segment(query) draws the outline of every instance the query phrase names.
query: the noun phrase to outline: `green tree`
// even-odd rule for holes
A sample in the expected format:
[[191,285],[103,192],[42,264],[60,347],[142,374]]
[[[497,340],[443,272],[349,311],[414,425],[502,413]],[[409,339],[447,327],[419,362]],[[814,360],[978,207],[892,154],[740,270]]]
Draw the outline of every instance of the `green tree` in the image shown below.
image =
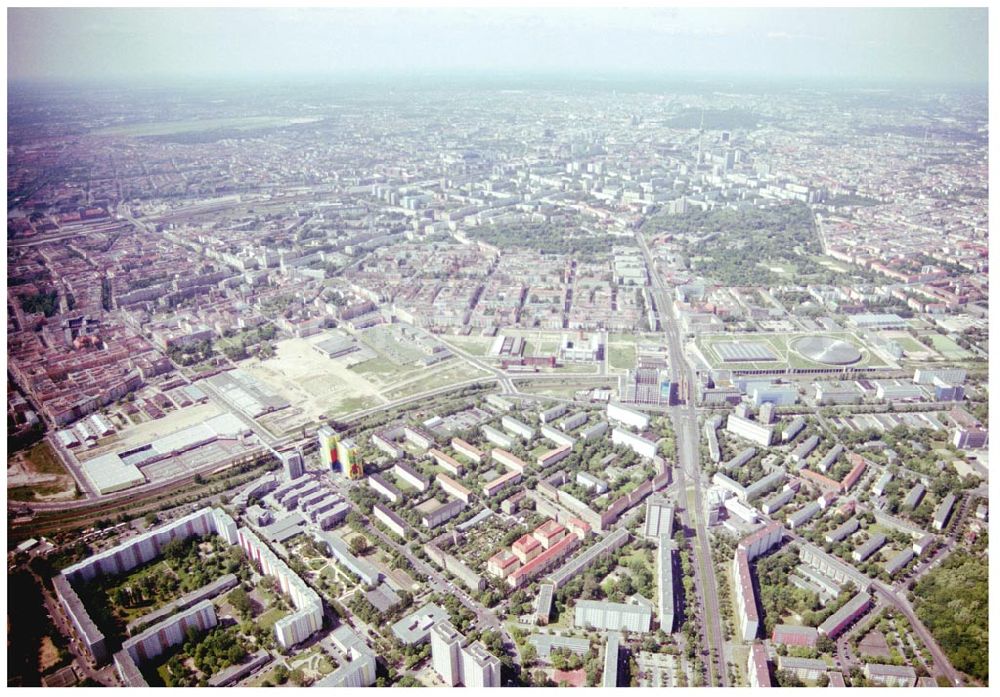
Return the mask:
[[358,535],[353,537],[350,544],[351,551],[357,555],[362,555],[366,553],[369,546],[368,540],[364,536]]
[[244,620],[249,619],[252,615],[253,605],[248,593],[244,590],[242,586],[238,586],[226,596],[228,601]]

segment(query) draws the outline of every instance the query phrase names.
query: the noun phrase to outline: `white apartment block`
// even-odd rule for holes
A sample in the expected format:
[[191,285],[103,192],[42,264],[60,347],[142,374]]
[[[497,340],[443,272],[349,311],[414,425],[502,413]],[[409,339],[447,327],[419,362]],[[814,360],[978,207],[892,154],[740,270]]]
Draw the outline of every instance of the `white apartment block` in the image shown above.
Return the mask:
[[607,407],[607,416],[609,420],[628,426],[637,430],[643,430],[647,428],[651,418],[645,413],[625,407],[619,404],[609,403]]
[[612,442],[615,444],[620,444],[630,448],[640,456],[652,459],[656,456],[657,443],[623,429],[615,427],[612,432]]
[[735,435],[739,436],[763,446],[768,446],[772,443],[775,427],[772,425],[765,425],[735,414],[731,414],[728,418],[726,426],[726,430]]

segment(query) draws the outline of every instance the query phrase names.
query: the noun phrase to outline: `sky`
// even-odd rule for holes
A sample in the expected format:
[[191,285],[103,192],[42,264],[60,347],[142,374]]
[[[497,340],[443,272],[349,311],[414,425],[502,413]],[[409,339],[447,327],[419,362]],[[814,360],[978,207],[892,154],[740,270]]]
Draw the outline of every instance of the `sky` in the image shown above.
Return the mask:
[[987,83],[988,73],[988,22],[985,8],[832,8],[689,8],[551,9],[512,8],[242,9],[8,8],[8,80],[80,81],[234,78],[328,77],[456,73],[547,74],[753,77],[760,79],[827,79],[867,82]]

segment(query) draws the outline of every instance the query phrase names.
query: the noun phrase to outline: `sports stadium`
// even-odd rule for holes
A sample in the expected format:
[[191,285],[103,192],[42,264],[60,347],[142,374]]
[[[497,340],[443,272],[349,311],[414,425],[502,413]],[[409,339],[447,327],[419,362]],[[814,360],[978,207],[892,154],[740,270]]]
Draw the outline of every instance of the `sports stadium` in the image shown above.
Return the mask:
[[708,334],[699,336],[689,344],[689,352],[702,370],[731,371],[732,375],[763,374],[815,374],[865,372],[899,368],[890,358],[878,352],[853,333],[840,332],[819,334],[789,333]]

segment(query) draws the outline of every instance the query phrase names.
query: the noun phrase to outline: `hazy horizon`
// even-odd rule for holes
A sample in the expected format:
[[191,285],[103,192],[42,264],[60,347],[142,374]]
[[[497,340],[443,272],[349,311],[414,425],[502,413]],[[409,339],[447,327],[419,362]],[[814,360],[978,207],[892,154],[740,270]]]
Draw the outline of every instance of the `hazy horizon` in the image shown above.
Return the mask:
[[163,82],[193,80],[355,80],[456,78],[535,79],[568,75],[583,80],[741,80],[771,82],[952,84],[985,86],[988,79],[988,13],[985,8],[817,9],[639,8],[583,10],[503,8],[465,9],[268,9],[8,8],[8,82]]

